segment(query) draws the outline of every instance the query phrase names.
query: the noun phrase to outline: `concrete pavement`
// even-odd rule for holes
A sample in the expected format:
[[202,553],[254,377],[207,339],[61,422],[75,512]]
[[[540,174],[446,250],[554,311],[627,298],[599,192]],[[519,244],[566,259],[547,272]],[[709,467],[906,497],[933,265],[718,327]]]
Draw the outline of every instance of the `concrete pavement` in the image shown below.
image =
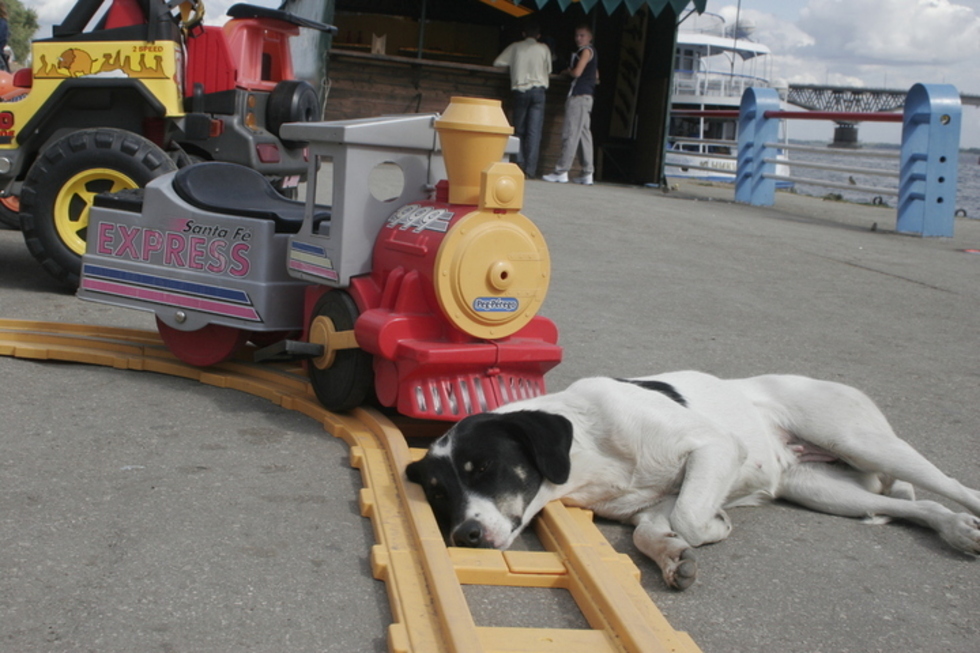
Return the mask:
[[[252,397],[153,374],[0,358],[4,391],[0,407],[0,651],[384,651],[388,609],[384,585],[369,576],[371,528],[357,512],[358,474],[347,466],[347,447],[309,420]],[[528,182],[524,212],[543,229],[553,258],[553,283],[543,310],[560,328],[567,358],[548,377],[553,390],[587,374],[636,375],[691,367],[730,377],[777,371],[804,374],[855,384],[876,399],[899,432],[947,473],[980,488],[980,254],[980,221],[958,220],[954,239],[925,240],[893,234],[895,210],[779,194],[775,209],[733,205],[731,189],[685,183],[674,193],[632,187],[560,185]],[[735,530],[728,541],[700,549],[698,583],[683,594],[664,589],[658,570],[633,548],[629,528],[608,522],[599,526],[616,548],[633,556],[643,573],[643,584],[675,628],[688,631],[705,651],[975,651],[980,631],[975,605],[980,592],[980,562],[950,551],[933,533],[905,524],[876,526],[781,505],[731,510]],[[0,230],[0,317],[152,328],[151,316],[87,303],[60,292],[28,254],[19,234]],[[583,627],[582,618],[561,591],[466,588],[478,625]]]

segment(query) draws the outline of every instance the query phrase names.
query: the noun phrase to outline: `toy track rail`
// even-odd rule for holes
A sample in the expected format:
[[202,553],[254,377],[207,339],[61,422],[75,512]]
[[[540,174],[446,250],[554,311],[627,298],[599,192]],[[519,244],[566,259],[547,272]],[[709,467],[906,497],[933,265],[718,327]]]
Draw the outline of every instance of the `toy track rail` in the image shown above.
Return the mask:
[[[394,653],[450,651],[458,653],[522,651],[526,652],[597,653],[607,651],[699,651],[689,636],[670,627],[639,583],[639,571],[627,556],[615,552],[592,522],[591,513],[552,502],[534,522],[545,551],[504,551],[447,548],[420,489],[407,482],[402,471],[409,461],[422,455],[424,450],[409,448],[401,432],[387,418],[372,410],[358,409],[347,415],[328,412],[318,404],[302,368],[255,364],[243,359],[204,369],[184,365],[173,357],[153,331],[0,319],[0,355],[39,360],[57,360],[168,374],[261,396],[286,409],[297,410],[321,422],[325,430],[349,444],[352,465],[361,470],[365,487],[360,492],[361,513],[372,520],[376,541],[370,554],[374,576],[386,583],[393,619],[388,635],[389,649]],[[478,627],[469,612],[462,588],[466,584],[568,589],[592,629],[558,629]]]

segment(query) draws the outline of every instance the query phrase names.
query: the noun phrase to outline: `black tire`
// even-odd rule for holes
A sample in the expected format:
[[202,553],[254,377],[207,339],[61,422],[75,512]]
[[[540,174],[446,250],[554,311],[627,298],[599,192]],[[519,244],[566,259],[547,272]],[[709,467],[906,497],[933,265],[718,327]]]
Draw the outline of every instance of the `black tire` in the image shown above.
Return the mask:
[[[361,348],[336,350],[334,361],[328,368],[320,369],[312,360],[309,365],[309,375],[315,394],[322,405],[330,411],[346,411],[361,405],[368,399],[373,387],[373,368],[371,355]],[[315,305],[312,313],[311,321],[323,316],[331,320],[336,331],[352,330],[359,312],[355,303],[347,292],[340,290],[331,290],[322,295]]]
[[[278,83],[268,98],[266,112],[266,128],[273,134],[280,138],[280,129],[283,124],[293,122],[314,122],[322,119],[320,103],[316,92],[312,85],[307,82],[299,80],[287,80]],[[299,147],[304,144],[284,141],[286,147]]]
[[173,160],[160,148],[142,136],[122,130],[110,128],[96,128],[74,132],[54,142],[44,149],[30,169],[21,190],[21,227],[29,250],[47,272],[67,286],[77,288],[87,233],[88,213],[92,199],[96,193],[143,186],[153,179],[177,168]]
[[[9,196],[5,198],[0,198],[0,226],[15,230],[20,230],[19,199],[15,196]],[[18,210],[14,210],[13,206],[18,206]]]

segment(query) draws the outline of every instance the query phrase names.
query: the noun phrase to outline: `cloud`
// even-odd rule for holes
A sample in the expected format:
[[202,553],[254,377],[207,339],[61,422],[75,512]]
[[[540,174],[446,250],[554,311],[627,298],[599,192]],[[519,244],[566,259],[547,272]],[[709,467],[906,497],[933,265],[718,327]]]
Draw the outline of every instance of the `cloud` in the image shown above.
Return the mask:
[[47,37],[51,35],[51,26],[62,22],[76,2],[76,0],[23,0],[22,4],[28,8],[34,9],[37,15],[40,28],[38,32],[38,36],[43,37]]
[[65,17],[72,7],[76,4],[76,0],[26,0],[23,4],[29,8],[33,8],[38,16],[39,20],[43,20],[49,23],[59,22]]
[[[980,96],[980,0],[784,0],[780,3],[773,0],[756,4],[770,11],[748,10],[742,2],[741,18],[755,24],[753,39],[772,49],[772,78],[792,84],[827,84],[845,87],[907,89],[919,82],[952,84],[962,93]],[[980,147],[980,124],[977,120],[980,108],[964,106],[962,146]],[[729,0],[725,6],[710,5],[708,10],[723,15],[728,23],[735,24],[736,1]],[[861,128],[871,133],[870,123]]]
[[[907,88],[916,82],[951,83],[965,93],[980,94],[980,78],[975,64],[980,57],[980,3],[975,0],[864,0],[847,2],[843,0],[806,0],[794,19],[772,13],[742,9],[742,18],[755,24],[754,39],[770,47],[773,53],[773,76],[794,83],[826,83],[844,86]],[[735,19],[736,6],[732,4],[713,9],[732,23]]]
[[[765,12],[749,9],[743,7],[739,16],[737,5],[727,5],[716,11],[725,19],[727,25],[733,25],[737,22],[736,17],[744,25],[751,25],[755,28],[751,38],[766,45],[775,52],[788,52],[801,48],[814,45],[814,37],[798,27],[794,23]],[[764,38],[759,37],[764,34]]]
[[847,60],[855,64],[953,64],[974,60],[980,55],[980,17],[973,8],[945,0],[867,0],[845,3],[835,0],[811,0],[801,12],[798,27],[814,38],[811,53],[822,58]]

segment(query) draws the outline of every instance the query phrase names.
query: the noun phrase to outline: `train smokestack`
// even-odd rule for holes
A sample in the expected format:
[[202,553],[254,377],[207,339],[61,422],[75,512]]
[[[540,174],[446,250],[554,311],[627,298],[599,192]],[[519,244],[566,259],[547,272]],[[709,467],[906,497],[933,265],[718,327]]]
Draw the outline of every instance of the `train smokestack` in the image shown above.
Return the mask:
[[491,164],[502,159],[509,135],[514,131],[507,120],[499,100],[463,97],[453,97],[449,106],[435,125],[441,141],[449,182],[449,202],[455,204],[474,205],[479,203],[481,172]]

